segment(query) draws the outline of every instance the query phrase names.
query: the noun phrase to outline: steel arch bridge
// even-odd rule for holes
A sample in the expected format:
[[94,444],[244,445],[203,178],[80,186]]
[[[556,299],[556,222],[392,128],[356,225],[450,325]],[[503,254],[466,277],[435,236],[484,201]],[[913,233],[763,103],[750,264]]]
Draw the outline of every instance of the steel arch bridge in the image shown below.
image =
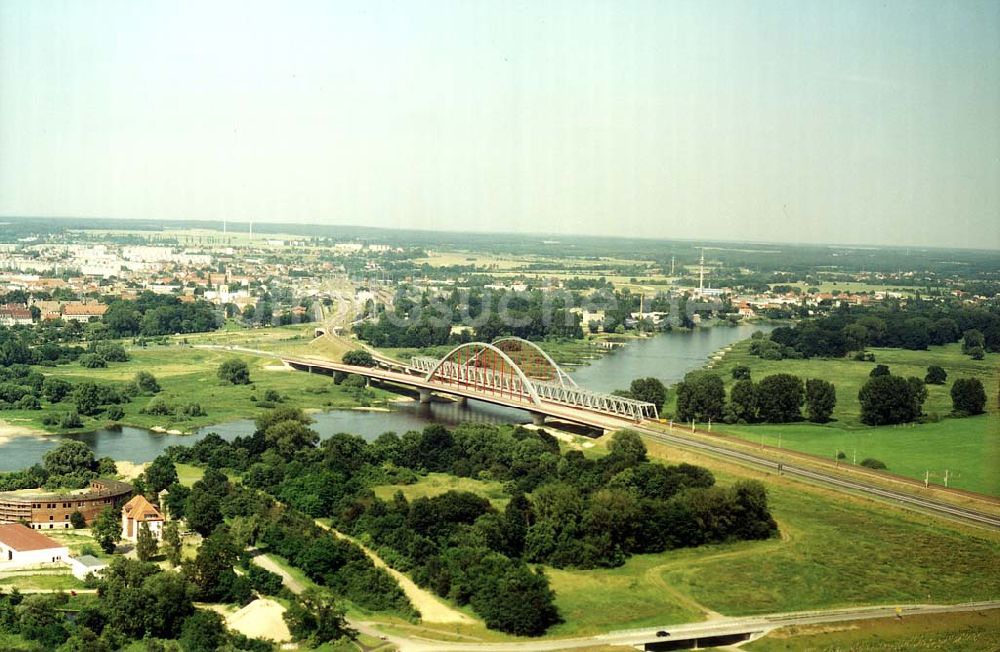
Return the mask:
[[447,393],[449,387],[486,395],[522,409],[540,408],[549,403],[639,421],[659,418],[655,404],[582,388],[538,346],[521,338],[505,337],[492,343],[472,342],[457,346],[441,359],[424,356],[413,357],[408,368],[411,373],[423,376],[423,381]]

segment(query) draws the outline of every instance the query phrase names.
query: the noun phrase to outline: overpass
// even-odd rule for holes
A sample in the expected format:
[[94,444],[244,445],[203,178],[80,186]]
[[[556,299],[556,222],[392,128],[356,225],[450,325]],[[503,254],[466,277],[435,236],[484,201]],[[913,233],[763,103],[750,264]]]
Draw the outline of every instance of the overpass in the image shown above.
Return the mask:
[[458,345],[441,359],[415,355],[408,364],[377,356],[372,367],[304,358],[282,357],[282,362],[291,368],[316,373],[332,374],[342,372],[360,375],[372,380],[410,387],[418,390],[421,402],[429,402],[434,393],[448,394],[462,400],[473,399],[505,407],[528,411],[536,424],[541,425],[547,417],[605,429],[614,429],[658,418],[656,406],[651,403],[582,388],[543,350],[534,343],[515,337],[503,337],[491,343],[473,342]]

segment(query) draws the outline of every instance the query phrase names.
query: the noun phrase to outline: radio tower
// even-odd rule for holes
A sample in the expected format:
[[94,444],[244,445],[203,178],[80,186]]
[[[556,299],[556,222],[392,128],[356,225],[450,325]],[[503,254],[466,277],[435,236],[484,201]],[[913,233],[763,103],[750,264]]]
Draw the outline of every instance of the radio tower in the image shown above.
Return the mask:
[[702,248],[701,253],[699,269],[699,295],[703,294],[704,284],[704,248]]

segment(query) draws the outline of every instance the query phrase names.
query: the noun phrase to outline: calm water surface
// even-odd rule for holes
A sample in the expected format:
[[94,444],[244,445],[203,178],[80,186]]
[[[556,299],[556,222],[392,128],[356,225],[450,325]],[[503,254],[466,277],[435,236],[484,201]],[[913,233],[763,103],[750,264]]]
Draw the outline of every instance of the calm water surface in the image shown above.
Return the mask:
[[[721,326],[686,332],[672,332],[636,341],[571,372],[581,386],[601,391],[627,388],[633,378],[655,376],[668,385],[680,381],[688,371],[701,367],[712,354],[735,342],[749,337],[754,330],[771,331],[771,326],[752,326],[726,327]],[[22,469],[41,461],[45,451],[57,445],[63,437],[86,442],[94,451],[96,456],[136,462],[150,461],[172,444],[190,445],[213,431],[228,440],[253,433],[253,420],[247,419],[206,427],[189,436],[170,435],[132,427],[76,434],[0,439],[0,472]],[[314,427],[323,438],[342,432],[350,432],[371,439],[386,431],[401,433],[433,423],[449,425],[470,421],[490,423],[526,423],[531,421],[527,413],[470,400],[468,407],[446,402],[423,405],[413,402],[396,403],[392,411],[341,410],[314,414]]]

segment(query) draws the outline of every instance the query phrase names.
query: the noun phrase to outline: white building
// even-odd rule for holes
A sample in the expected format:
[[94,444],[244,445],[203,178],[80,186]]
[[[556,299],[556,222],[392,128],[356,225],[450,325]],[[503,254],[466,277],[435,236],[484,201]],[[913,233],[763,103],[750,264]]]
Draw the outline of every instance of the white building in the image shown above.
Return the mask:
[[156,540],[160,540],[162,536],[162,530],[165,519],[158,509],[140,493],[128,501],[122,508],[122,540],[137,541],[140,525],[144,522],[148,524],[151,533]]
[[92,573],[96,575],[100,574],[108,565],[108,563],[90,555],[82,555],[79,557],[69,557],[68,560],[72,575],[80,580],[84,580],[88,574]]
[[0,526],[0,569],[7,570],[13,568],[52,563],[65,563],[69,557],[68,548],[48,537],[20,523],[7,523]]

